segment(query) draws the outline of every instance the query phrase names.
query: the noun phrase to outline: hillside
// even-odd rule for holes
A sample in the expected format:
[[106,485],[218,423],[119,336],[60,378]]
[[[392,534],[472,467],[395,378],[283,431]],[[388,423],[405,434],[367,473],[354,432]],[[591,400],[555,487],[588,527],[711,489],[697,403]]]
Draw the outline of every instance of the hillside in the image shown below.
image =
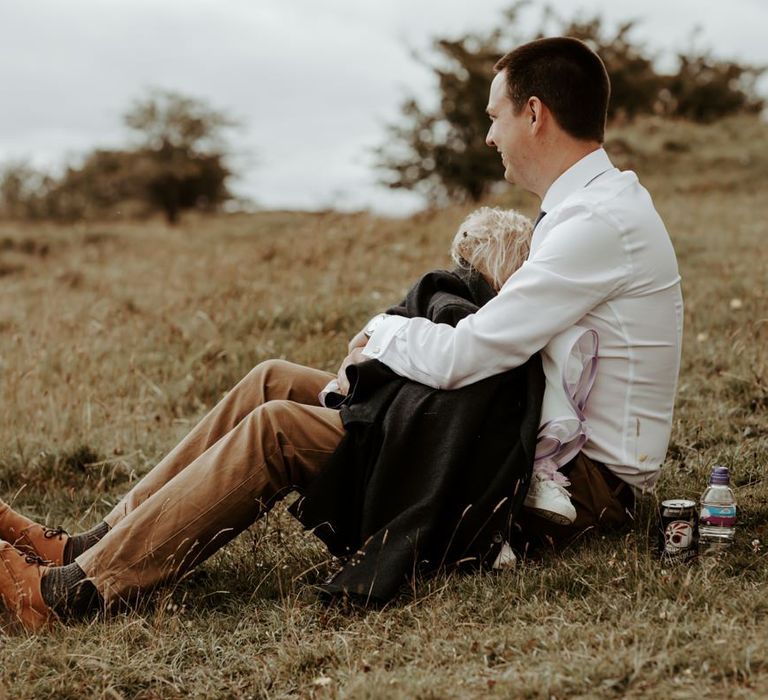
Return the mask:
[[[768,652],[765,645],[768,517],[768,289],[768,125],[741,117],[705,127],[651,120],[611,130],[607,147],[618,164],[638,170],[664,218],[678,252],[686,303],[684,352],[672,442],[657,496],[698,497],[713,463],[729,465],[736,483],[741,523],[736,550],[724,563],[664,571],[653,556],[653,503],[643,507],[636,532],[621,539],[599,539],[499,576],[446,576],[414,583],[393,606],[371,611],[323,606],[311,588],[334,564],[279,508],[180,585],[160,592],[132,613],[31,638],[0,638],[0,698],[81,697],[435,697],[751,697],[768,695]],[[274,356],[335,371],[350,338],[367,317],[397,299],[421,271],[448,264],[447,245],[469,206],[458,206],[398,220],[360,214],[273,212],[186,220],[175,230],[156,222],[62,226],[0,224],[0,495],[35,517],[77,532],[89,526],[255,363]],[[534,200],[509,191],[490,202],[536,212]]]

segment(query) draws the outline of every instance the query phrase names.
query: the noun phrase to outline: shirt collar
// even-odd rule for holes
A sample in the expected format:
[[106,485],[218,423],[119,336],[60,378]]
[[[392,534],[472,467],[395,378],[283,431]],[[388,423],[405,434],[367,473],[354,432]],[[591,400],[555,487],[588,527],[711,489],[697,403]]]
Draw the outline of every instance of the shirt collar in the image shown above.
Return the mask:
[[541,211],[549,212],[567,198],[571,193],[586,186],[599,175],[614,167],[604,149],[598,148],[578,161],[563,173],[551,184],[542,200]]

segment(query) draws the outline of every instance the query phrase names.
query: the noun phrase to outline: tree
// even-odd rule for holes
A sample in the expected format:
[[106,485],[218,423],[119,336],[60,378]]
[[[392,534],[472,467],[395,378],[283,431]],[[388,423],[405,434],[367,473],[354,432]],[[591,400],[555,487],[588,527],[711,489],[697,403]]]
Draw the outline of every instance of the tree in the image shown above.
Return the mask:
[[420,191],[433,204],[454,200],[480,200],[493,184],[499,181],[502,171],[497,157],[484,143],[489,124],[485,110],[487,104],[489,79],[493,66],[503,53],[499,46],[517,43],[522,39],[514,33],[517,19],[526,2],[518,2],[504,12],[505,22],[504,29],[496,29],[487,34],[470,34],[458,39],[436,39],[433,44],[433,55],[431,61],[415,56],[434,72],[440,96],[438,107],[431,110],[424,108],[413,98],[406,99],[401,108],[404,122],[387,126],[388,138],[385,144],[374,151],[379,169],[390,174],[381,181],[389,187]]
[[231,197],[225,182],[232,174],[226,163],[226,149],[222,133],[234,122],[202,101],[170,92],[155,91],[135,103],[123,118],[134,134],[134,145],[124,150],[97,149],[86,155],[80,163],[69,165],[61,176],[55,177],[41,173],[22,163],[10,164],[0,173],[0,214],[8,218],[44,218],[68,222],[84,218],[101,218],[127,212],[138,214],[159,210],[163,212],[170,223],[176,223],[182,210],[196,208],[212,211]]
[[225,183],[232,173],[225,163],[223,129],[234,126],[234,122],[202,101],[167,91],[153,91],[148,97],[137,102],[125,115],[124,122],[138,137],[133,176],[147,202],[164,212],[169,223],[177,223],[181,210],[193,208],[214,209],[232,196]]
[[86,156],[82,163],[68,166],[60,178],[51,181],[48,187],[39,193],[40,209],[45,218],[71,223],[80,219],[109,217],[115,211],[125,211],[131,202],[137,203],[132,209],[139,209],[141,200],[140,186],[134,175],[136,156],[133,152],[128,151],[97,149]]
[[679,68],[678,73],[668,78],[667,85],[671,114],[699,122],[710,122],[734,113],[761,113],[766,102],[758,96],[756,89],[757,80],[764,72],[765,68],[716,59],[705,52],[687,55],[683,54],[678,55]]
[[427,112],[412,98],[401,107],[408,123],[388,126],[391,139],[402,146],[397,152],[387,147],[378,150],[379,164],[395,176],[386,183],[391,187],[420,190],[435,202],[445,198],[468,198],[476,201],[484,195],[488,186],[499,179],[499,165],[496,159],[488,157],[488,149],[484,142],[488,119],[477,119],[478,113],[484,116],[487,99],[487,77],[498,57],[494,52],[470,49],[468,44],[470,40],[466,38],[458,41],[441,41],[436,44],[438,49],[456,68],[436,69],[442,101],[437,112]]
[[25,162],[13,162],[5,164],[0,173],[0,212],[4,218],[14,219],[29,218],[31,213],[30,208],[30,201],[42,185],[43,176]]

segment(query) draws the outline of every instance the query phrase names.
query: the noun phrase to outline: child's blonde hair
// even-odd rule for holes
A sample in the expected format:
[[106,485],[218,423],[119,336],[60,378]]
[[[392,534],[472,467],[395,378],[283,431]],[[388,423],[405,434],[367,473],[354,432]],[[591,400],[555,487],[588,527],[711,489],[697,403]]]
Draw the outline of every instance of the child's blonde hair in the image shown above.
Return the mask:
[[533,226],[533,222],[527,217],[514,210],[507,210],[499,208],[481,207],[472,213],[463,221],[454,237],[451,247],[451,257],[457,265],[464,268],[473,267],[486,278],[497,291],[504,283],[523,263],[529,255]]

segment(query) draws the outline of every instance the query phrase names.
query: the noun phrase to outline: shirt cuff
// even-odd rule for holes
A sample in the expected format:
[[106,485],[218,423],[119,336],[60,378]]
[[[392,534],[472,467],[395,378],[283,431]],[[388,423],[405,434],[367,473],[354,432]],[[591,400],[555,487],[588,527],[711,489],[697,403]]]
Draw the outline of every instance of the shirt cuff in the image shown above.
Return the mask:
[[406,317],[395,315],[390,315],[380,321],[363,349],[362,354],[366,357],[377,360],[392,342],[394,337],[401,328],[410,320]]

